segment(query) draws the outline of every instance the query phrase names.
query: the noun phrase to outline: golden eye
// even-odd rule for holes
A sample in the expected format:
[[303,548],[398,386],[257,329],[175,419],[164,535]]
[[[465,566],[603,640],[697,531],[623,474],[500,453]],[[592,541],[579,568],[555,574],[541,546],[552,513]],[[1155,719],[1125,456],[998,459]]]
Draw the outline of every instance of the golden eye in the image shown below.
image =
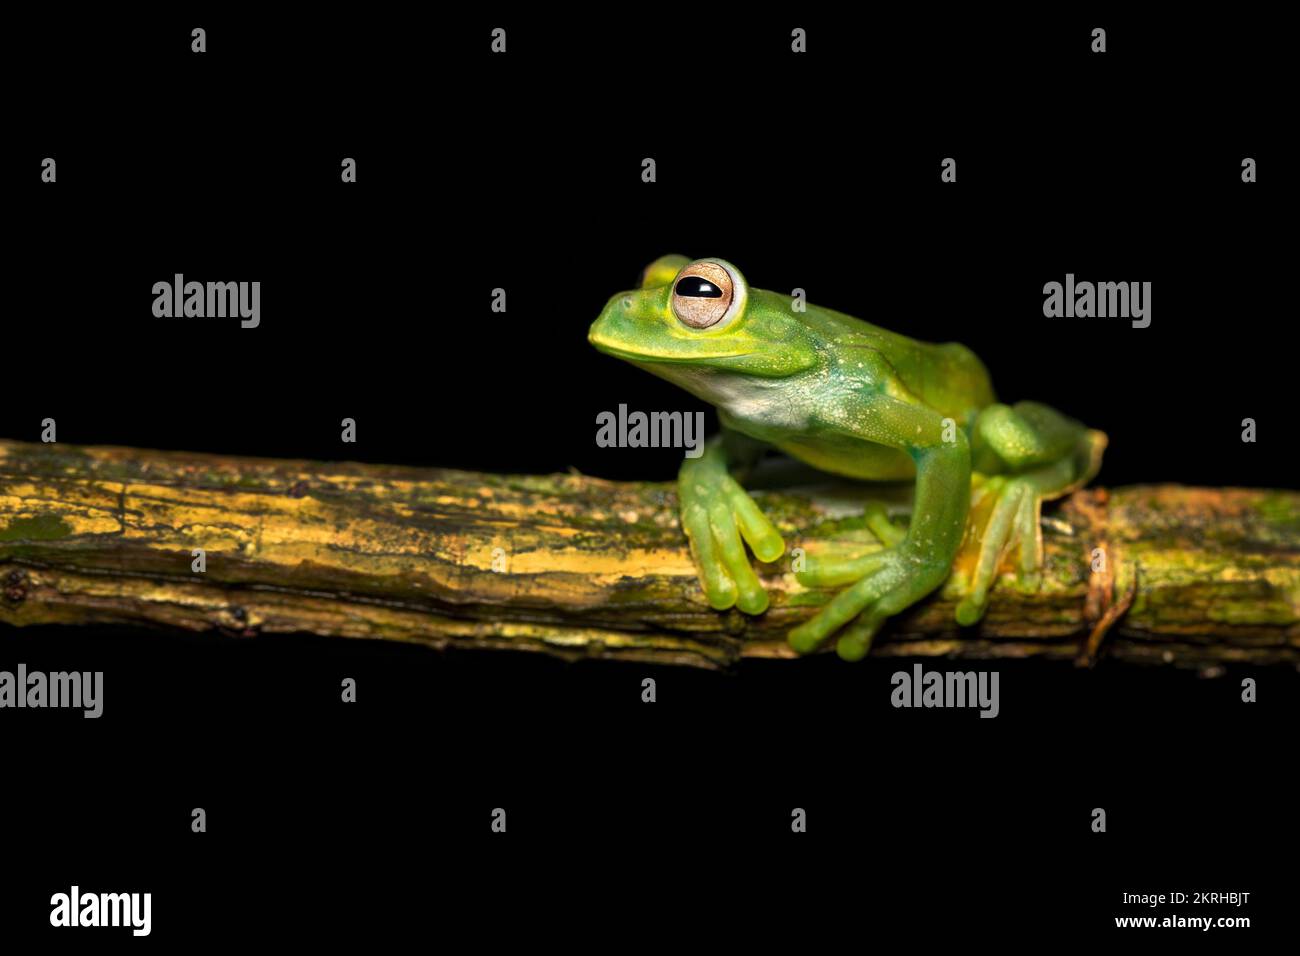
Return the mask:
[[693,263],[682,270],[675,282],[672,297],[672,306],[674,313],[681,322],[693,328],[702,329],[716,325],[726,316],[733,306],[736,292],[734,282],[727,269],[715,262],[702,261]]

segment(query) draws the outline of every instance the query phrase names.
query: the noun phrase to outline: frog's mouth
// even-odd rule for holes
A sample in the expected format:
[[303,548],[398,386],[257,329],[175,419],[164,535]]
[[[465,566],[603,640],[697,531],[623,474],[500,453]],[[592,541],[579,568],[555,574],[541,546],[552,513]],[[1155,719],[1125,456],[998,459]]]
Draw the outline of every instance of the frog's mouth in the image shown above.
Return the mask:
[[749,351],[688,354],[659,353],[646,351],[633,351],[622,348],[608,341],[589,335],[589,340],[598,350],[615,357],[636,363],[671,364],[698,364],[702,361],[744,357],[753,354]]

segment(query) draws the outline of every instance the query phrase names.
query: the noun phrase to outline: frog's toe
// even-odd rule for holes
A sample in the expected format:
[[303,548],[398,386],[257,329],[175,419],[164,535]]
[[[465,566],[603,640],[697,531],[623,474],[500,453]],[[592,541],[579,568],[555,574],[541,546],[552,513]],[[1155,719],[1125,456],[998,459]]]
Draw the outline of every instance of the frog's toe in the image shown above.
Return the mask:
[[1041,584],[1042,553],[1041,512],[1042,499],[1035,489],[1029,488],[1022,496],[1016,518],[1013,543],[1019,553],[1019,560],[1016,572],[1017,586],[1027,590],[1036,590]]
[[980,621],[987,610],[991,589],[1004,556],[1010,548],[1015,548],[1020,556],[1016,570],[1017,584],[1023,588],[1035,588],[1039,585],[1042,549],[1040,528],[1041,496],[1033,481],[1012,479],[996,490],[996,499],[980,534],[967,596],[958,604],[955,614],[957,622],[965,627]]
[[869,529],[881,542],[885,547],[892,547],[901,543],[906,538],[906,530],[893,522],[889,517],[883,504],[878,502],[872,502],[867,505],[865,513],[866,522]]
[[955,619],[960,626],[970,626],[980,622],[987,609],[987,596],[981,601],[973,597],[969,596],[960,601],[955,610]]
[[[719,611],[736,607],[747,614],[760,614],[768,608],[769,600],[745,550],[744,540],[759,541],[762,551],[760,558],[765,554],[775,559],[784,551],[784,543],[766,518],[742,491],[740,496],[725,494],[701,497],[685,506],[682,513],[682,526],[687,535],[704,590],[711,606]],[[737,507],[740,497],[753,509],[751,514]],[[753,538],[745,531],[751,529]]]
[[[873,608],[872,615],[880,615],[881,620],[890,613],[901,608],[884,608],[882,599],[896,590],[898,584],[897,565],[890,556],[894,552],[878,552],[884,557],[874,570],[837,594],[815,615],[792,630],[788,637],[790,645],[799,653],[809,653],[871,606],[881,601],[880,606]],[[865,654],[879,622],[873,627],[852,628],[845,634],[846,642],[841,655],[857,653],[861,644],[859,657]]]
[[691,509],[684,513],[682,521],[706,597],[713,609],[726,610],[736,605],[737,588],[722,562],[720,553],[709,523],[707,513]]
[[731,512],[723,503],[716,503],[709,509],[709,522],[715,544],[728,577],[735,585],[735,606],[747,614],[760,614],[768,608],[768,597],[755,572],[746,553],[736,521]]
[[857,582],[878,570],[891,560],[889,552],[906,538],[906,530],[894,524],[887,514],[883,505],[877,501],[867,504],[865,515],[867,526],[885,548],[858,557],[846,558],[839,556],[805,557],[802,568],[795,572],[796,578],[804,586],[817,588],[838,587]]
[[803,569],[795,573],[796,579],[806,587],[838,587],[858,581],[881,567],[887,561],[886,552],[876,551],[860,557],[847,559],[839,558],[823,558],[805,557]]
[[874,637],[886,619],[885,615],[870,610],[862,613],[853,624],[844,629],[836,643],[836,651],[839,657],[845,661],[854,662],[862,659],[867,655]]
[[728,495],[728,502],[741,534],[759,560],[766,563],[775,562],[785,551],[784,541],[774,525],[753,500],[740,486],[736,485]]
[[789,644],[798,654],[808,654],[815,650],[828,635],[817,623],[817,615],[791,630],[787,638]]

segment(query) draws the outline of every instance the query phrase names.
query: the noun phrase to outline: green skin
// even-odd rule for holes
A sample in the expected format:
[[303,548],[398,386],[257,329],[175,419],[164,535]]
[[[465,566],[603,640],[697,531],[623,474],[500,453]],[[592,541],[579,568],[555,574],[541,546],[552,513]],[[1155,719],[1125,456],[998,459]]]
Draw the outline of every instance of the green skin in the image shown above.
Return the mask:
[[[1021,586],[1035,586],[1041,561],[1040,502],[1060,496],[1086,483],[1097,472],[1106,437],[1037,403],[999,404],[986,370],[974,353],[958,343],[923,343],[835,311],[808,304],[798,313],[790,296],[748,287],[738,269],[723,260],[665,256],[646,268],[639,289],[614,295],[589,330],[592,345],[673,382],[716,407],[724,430],[697,459],[685,459],[678,476],[681,517],[710,605],[759,615],[769,602],[744,546],[762,562],[775,562],[786,550],[779,532],[730,473],[756,451],[770,445],[821,470],[856,479],[896,481],[915,478],[914,506],[907,529],[896,528],[879,506],[869,508],[866,521],[884,548],[852,559],[806,559],[796,578],[809,587],[843,587],[818,613],[788,634],[793,649],[807,654],[837,635],[836,650],[846,661],[863,658],[882,623],[936,589],[957,565],[968,584],[955,616],[961,625],[975,624],[984,614],[991,588],[1005,555],[1018,552],[1016,575]],[[734,285],[735,309],[711,328],[695,328],[680,319],[677,310],[695,303],[682,270],[710,268],[723,267]]]

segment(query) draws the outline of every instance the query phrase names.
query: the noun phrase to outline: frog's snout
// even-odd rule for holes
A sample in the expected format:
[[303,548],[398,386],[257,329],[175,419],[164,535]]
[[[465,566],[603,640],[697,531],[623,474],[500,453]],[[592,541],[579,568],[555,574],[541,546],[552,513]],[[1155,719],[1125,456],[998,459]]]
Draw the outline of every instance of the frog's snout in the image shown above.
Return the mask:
[[633,305],[633,298],[631,292],[623,292],[612,296],[598,317],[589,328],[588,342],[603,352],[618,347],[620,343],[626,340],[630,319],[629,312]]

